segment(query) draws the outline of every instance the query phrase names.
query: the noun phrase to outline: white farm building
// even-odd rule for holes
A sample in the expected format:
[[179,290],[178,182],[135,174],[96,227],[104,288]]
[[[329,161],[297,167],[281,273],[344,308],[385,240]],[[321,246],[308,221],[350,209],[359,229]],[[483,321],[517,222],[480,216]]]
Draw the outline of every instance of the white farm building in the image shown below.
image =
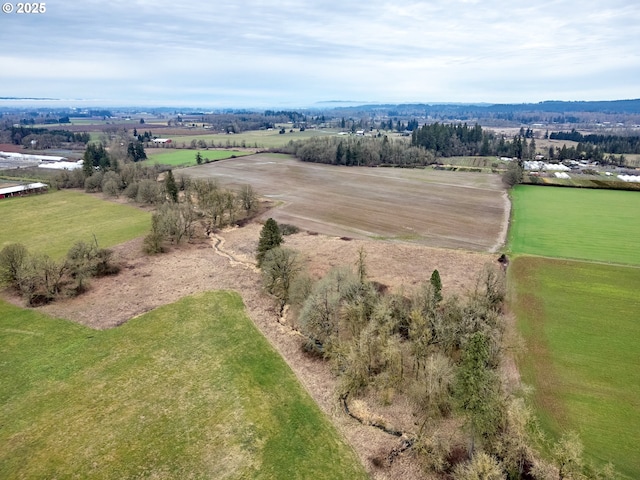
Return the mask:
[[8,198],[18,196],[23,196],[36,193],[43,193],[47,191],[48,185],[38,182],[24,185],[20,185],[2,188],[0,188],[0,199]]

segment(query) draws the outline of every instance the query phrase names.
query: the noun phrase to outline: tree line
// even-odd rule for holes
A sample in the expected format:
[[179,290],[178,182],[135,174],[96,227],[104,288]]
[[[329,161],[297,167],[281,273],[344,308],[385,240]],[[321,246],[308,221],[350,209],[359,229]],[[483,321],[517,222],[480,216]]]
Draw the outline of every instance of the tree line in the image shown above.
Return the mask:
[[336,165],[357,166],[376,166],[383,165],[406,166],[423,166],[435,163],[434,154],[422,148],[414,147],[403,141],[390,139],[386,136],[374,137],[349,136],[347,137],[315,137],[307,140],[293,141],[286,146],[276,150],[286,153],[292,154],[303,161]]
[[520,159],[534,159],[536,154],[536,145],[535,138],[523,129],[510,140],[503,135],[497,135],[490,131],[485,130],[477,123],[471,127],[465,123],[443,124],[437,122],[432,124],[426,124],[414,130],[411,139],[411,144],[432,151],[438,157],[465,156],[503,156]]
[[584,135],[574,129],[569,132],[552,132],[549,136],[550,139],[575,141],[581,144],[588,144],[578,149],[581,151],[588,146],[599,146],[602,151],[612,154],[636,154],[640,153],[640,136],[636,135],[630,135],[626,136],[616,135],[590,134]]
[[[292,154],[303,161],[337,165],[356,166],[424,166],[441,162],[440,158],[455,156],[501,156],[523,160],[534,160],[537,154],[536,138],[524,129],[509,140],[503,135],[497,135],[490,131],[483,130],[481,126],[477,124],[471,127],[466,124],[446,124],[434,123],[414,129],[409,143],[401,139],[390,139],[387,135],[361,136],[317,137],[304,140],[292,141],[284,147],[271,150]],[[581,160],[595,161],[606,164],[625,165],[624,155],[605,154],[603,149],[585,141],[576,146],[549,147],[545,154],[550,161]]]
[[66,130],[28,127],[20,125],[18,126],[13,125],[5,128],[0,132],[0,140],[4,143],[10,143],[27,147],[31,147],[31,142],[36,140],[38,148],[45,149],[59,147],[66,143],[74,143],[86,145],[90,140],[90,134],[84,132],[80,133],[76,133]]
[[504,136],[497,137],[491,132],[486,132],[478,124],[471,128],[465,124],[449,125],[435,123],[414,129],[410,143],[400,139],[391,139],[385,135],[379,134],[375,136],[319,137],[290,142],[287,146],[276,150],[285,153],[289,153],[304,161],[337,165],[358,166],[422,166],[438,163],[438,158],[443,157],[463,155],[498,155],[524,159],[534,159],[536,152],[536,140],[515,135],[512,141],[506,140]]

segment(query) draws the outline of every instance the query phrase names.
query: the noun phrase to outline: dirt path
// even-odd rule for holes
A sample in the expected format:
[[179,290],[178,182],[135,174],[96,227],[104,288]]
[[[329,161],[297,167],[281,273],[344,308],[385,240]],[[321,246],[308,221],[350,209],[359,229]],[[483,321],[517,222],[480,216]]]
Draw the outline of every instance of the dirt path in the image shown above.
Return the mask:
[[501,229],[498,238],[496,242],[489,251],[491,253],[496,253],[506,244],[509,226],[510,224],[511,202],[509,198],[508,192],[503,192],[504,210],[504,214],[503,219],[501,225]]
[[212,247],[215,253],[229,260],[231,266],[237,266],[235,265],[243,266],[255,272],[259,272],[260,271],[254,262],[250,262],[245,260],[241,260],[235,257],[234,255],[223,250],[225,241],[224,238],[214,233],[210,234]]

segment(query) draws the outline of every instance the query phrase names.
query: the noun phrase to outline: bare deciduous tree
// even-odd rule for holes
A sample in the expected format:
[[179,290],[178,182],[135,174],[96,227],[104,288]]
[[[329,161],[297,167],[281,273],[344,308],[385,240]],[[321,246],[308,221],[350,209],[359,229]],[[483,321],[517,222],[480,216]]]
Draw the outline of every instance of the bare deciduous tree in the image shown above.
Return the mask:
[[301,271],[301,267],[298,255],[294,250],[280,247],[276,247],[267,251],[262,262],[262,268],[263,284],[268,293],[272,294],[276,299],[280,315],[282,315],[285,305],[289,303],[291,285],[296,275]]

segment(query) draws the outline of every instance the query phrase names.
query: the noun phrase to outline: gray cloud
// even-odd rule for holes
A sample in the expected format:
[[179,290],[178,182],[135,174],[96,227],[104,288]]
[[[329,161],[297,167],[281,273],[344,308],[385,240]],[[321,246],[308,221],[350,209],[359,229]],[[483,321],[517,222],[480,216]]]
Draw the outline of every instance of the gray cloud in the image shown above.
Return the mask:
[[379,0],[360,2],[330,0],[310,2],[245,0],[206,2],[127,0],[69,2],[56,0],[46,2],[47,12],[40,15],[0,15],[0,96],[28,96],[101,99],[115,103],[184,103],[196,105],[306,105],[322,100],[346,98],[373,101],[456,101],[521,102],[551,99],[607,99],[640,97],[640,16],[640,5],[633,1],[543,1],[522,5],[503,0],[435,0],[398,3]]

